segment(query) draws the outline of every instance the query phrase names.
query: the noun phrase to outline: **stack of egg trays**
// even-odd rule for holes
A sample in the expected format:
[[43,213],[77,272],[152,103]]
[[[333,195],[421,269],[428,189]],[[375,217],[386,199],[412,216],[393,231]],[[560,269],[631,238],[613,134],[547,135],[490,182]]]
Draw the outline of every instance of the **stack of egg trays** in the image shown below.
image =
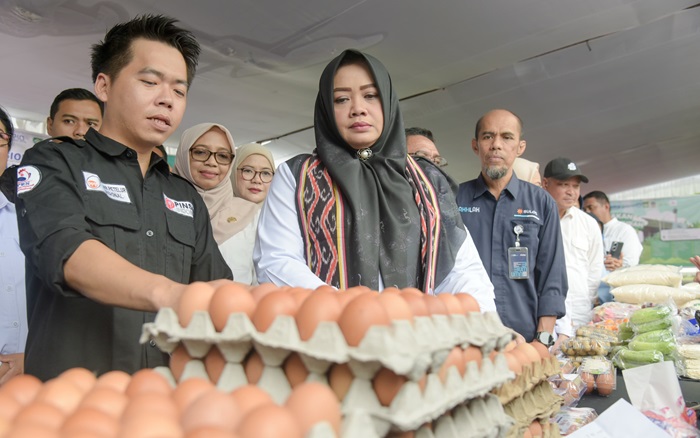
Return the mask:
[[[528,427],[533,420],[543,421],[547,421],[557,413],[563,403],[563,398],[555,394],[549,382],[545,380],[537,384],[529,391],[509,402],[504,408],[507,415],[514,419],[515,425],[511,432],[510,436],[522,436],[521,431]],[[551,428],[550,436],[559,436],[558,426],[552,423]]]
[[[230,391],[247,383],[242,362],[252,347],[259,353],[265,366],[258,386],[267,391],[277,403],[283,403],[292,391],[281,366],[290,353],[297,352],[310,372],[308,380],[326,381],[326,373],[332,364],[348,363],[355,377],[342,404],[343,416],[362,413],[370,415],[377,433],[382,436],[390,430],[418,430],[422,424],[436,419],[449,410],[471,399],[481,397],[514,377],[501,353],[497,354],[493,362],[486,357],[493,349],[500,350],[513,339],[512,331],[503,326],[496,313],[470,313],[466,315],[435,315],[427,317],[415,317],[413,321],[394,321],[391,326],[372,326],[357,347],[348,346],[336,322],[321,322],[309,341],[301,341],[293,316],[279,315],[265,333],[258,332],[244,313],[231,314],[225,328],[217,333],[207,312],[196,311],[189,326],[182,328],[173,309],[166,308],[159,311],[154,322],[144,325],[141,340],[142,344],[152,339],[162,351],[169,353],[182,344],[193,359],[186,365],[181,380],[196,376],[208,378],[201,360],[214,345],[220,350],[227,363],[217,383],[219,390]],[[444,385],[436,373],[453,346],[478,346],[485,356],[480,370],[474,362],[470,363],[464,376],[460,375],[456,368],[450,368]],[[405,375],[408,379],[389,407],[381,406],[373,391],[371,379],[382,366],[400,375]],[[426,376],[426,387],[421,391],[416,381]]]

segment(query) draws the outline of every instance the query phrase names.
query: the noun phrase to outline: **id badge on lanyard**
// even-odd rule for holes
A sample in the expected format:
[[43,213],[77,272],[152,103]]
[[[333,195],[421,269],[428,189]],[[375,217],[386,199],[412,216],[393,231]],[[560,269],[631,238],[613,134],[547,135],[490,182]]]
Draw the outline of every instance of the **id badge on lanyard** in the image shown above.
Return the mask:
[[528,248],[520,246],[519,236],[525,231],[522,225],[516,225],[513,230],[516,236],[515,245],[508,248],[508,258],[509,278],[517,280],[522,279],[529,279],[529,267]]

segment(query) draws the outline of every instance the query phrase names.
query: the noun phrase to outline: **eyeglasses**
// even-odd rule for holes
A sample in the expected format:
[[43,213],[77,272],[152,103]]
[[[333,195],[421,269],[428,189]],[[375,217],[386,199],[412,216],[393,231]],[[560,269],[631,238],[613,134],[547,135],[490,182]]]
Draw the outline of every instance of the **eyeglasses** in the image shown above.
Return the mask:
[[216,162],[221,165],[226,165],[231,164],[235,156],[231,153],[223,151],[213,152],[205,148],[190,148],[190,155],[193,160],[201,162],[206,162],[213,154]]
[[255,171],[254,169],[247,167],[243,167],[238,169],[241,173],[243,179],[247,181],[251,181],[258,175],[260,175],[260,180],[264,183],[270,183],[274,175],[274,172],[267,170],[259,171]]
[[0,130],[0,139],[4,140],[9,142],[9,141],[11,137],[7,132]]
[[423,152],[419,151],[419,152],[408,154],[414,157],[419,157],[433,162],[436,166],[440,167],[444,167],[448,165],[448,161],[443,157],[439,156],[431,157],[426,154]]

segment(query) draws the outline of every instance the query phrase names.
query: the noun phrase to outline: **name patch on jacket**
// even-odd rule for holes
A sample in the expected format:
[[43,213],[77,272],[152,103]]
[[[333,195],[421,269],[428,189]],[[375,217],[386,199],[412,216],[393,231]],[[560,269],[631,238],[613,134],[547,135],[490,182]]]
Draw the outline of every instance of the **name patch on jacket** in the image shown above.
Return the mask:
[[102,192],[107,195],[110,199],[121,202],[127,203],[131,203],[127,189],[124,185],[103,183],[98,175],[90,172],[83,171],[86,189],[90,191],[97,191]]
[[166,208],[178,214],[193,218],[194,214],[194,207],[191,202],[183,201],[179,201],[169,198],[167,195],[163,194]]
[[38,168],[31,166],[22,166],[17,169],[17,195],[30,191],[38,185],[41,180],[41,174]]

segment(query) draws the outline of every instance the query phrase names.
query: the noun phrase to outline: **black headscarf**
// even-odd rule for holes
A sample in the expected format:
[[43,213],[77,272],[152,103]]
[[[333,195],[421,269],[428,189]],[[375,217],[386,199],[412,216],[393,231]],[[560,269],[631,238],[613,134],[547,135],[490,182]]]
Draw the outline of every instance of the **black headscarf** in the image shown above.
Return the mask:
[[[348,257],[348,270],[352,276],[359,275],[359,283],[376,289],[380,274],[386,286],[414,287],[422,284],[420,264],[421,238],[421,223],[414,192],[406,177],[407,148],[398,97],[385,67],[376,58],[354,50],[347,50],[328,64],[321,77],[315,109],[315,131],[318,155],[342,193],[347,208],[346,213]],[[358,159],[357,152],[341,136],[335,121],[333,92],[335,75],[345,57],[353,55],[364,61],[371,72],[380,95],[385,125],[379,138],[371,148],[373,156],[365,161]]]

